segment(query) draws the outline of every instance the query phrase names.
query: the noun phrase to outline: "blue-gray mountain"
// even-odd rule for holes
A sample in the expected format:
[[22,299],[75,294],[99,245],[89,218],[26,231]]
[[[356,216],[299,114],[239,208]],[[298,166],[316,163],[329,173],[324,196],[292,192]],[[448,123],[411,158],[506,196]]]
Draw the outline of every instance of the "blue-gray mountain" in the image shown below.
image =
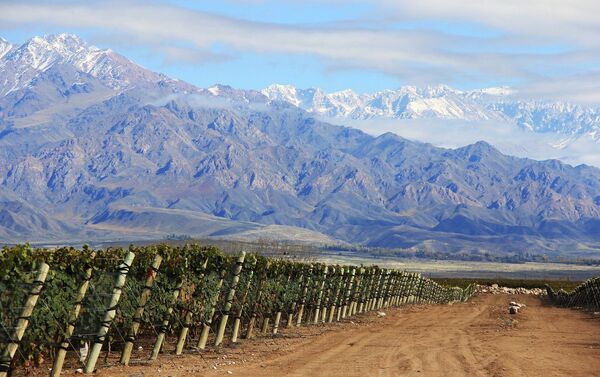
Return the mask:
[[505,253],[578,251],[579,255],[596,252],[600,243],[600,169],[582,165],[574,167],[555,161],[537,161],[506,156],[484,142],[452,150],[410,141],[388,133],[375,138],[355,129],[331,125],[314,119],[308,112],[282,101],[272,101],[259,91],[243,91],[224,86],[201,89],[147,70],[109,50],[99,50],[70,35],[36,37],[19,47],[0,42],[0,205],[0,241],[59,242],[89,240],[132,239],[179,234],[249,238],[275,237],[324,242],[340,241],[375,246],[414,248],[457,253],[472,250]]

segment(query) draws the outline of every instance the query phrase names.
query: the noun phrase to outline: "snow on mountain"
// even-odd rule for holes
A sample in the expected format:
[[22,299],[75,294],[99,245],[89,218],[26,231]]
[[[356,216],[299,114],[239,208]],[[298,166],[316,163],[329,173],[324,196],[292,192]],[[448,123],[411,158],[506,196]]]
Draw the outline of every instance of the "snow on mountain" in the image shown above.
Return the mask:
[[0,37],[0,58],[2,58],[5,54],[9,52],[12,47],[12,46],[9,42],[4,39]]
[[552,132],[566,135],[587,136],[596,141],[600,140],[600,108],[577,105],[562,102],[536,101],[518,98],[518,92],[506,87],[487,88],[465,91],[454,89],[444,85],[419,88],[412,86],[404,86],[394,90],[388,90],[372,93],[357,93],[351,90],[327,93],[317,88],[299,89],[289,85],[276,84],[263,89],[262,93],[273,101],[283,101],[304,109],[312,113],[327,117],[355,119],[390,118],[397,119],[440,119],[474,121],[498,120],[512,123],[524,129],[536,132]]
[[[498,255],[521,255],[524,251],[589,250],[600,241],[600,170],[584,165],[573,167],[554,160],[538,161],[507,156],[483,141],[455,149],[439,148],[386,133],[376,137],[358,130],[324,123],[296,106],[327,115],[360,119],[382,117],[442,119],[484,119],[494,117],[518,118],[538,129],[548,120],[536,111],[541,107],[518,102],[504,88],[465,93],[445,86],[420,88],[408,87],[371,94],[358,94],[350,90],[327,94],[318,89],[301,90],[288,86],[273,86],[261,92],[216,85],[204,90],[144,69],[112,51],[94,48],[72,35],[36,37],[4,54],[0,64],[0,134],[0,242],[159,238],[171,233],[220,237],[275,226],[297,227],[317,233],[315,237],[380,247],[403,247],[457,253],[467,250],[495,251]],[[593,113],[580,107],[550,105],[544,114],[575,114],[573,119],[594,121]]]
[[377,117],[388,117],[406,119],[429,117],[452,119],[485,119],[498,117],[490,114],[471,102],[465,93],[443,85],[420,88],[409,86],[402,87],[396,90],[387,90],[375,93],[363,93],[359,94],[351,90],[346,90],[330,93],[325,93],[319,89],[298,89],[292,86],[276,84],[262,90],[262,93],[272,100],[284,101],[316,114],[333,117],[344,117],[354,119],[367,119]]
[[27,87],[36,76],[60,64],[67,64],[82,72],[89,74],[113,89],[123,89],[141,82],[149,82],[154,83],[167,79],[166,76],[149,71],[109,49],[102,49],[89,45],[78,37],[70,34],[58,34],[32,38],[19,47],[10,48],[10,44],[4,40],[0,42],[0,70],[4,84],[0,89],[0,95],[4,95],[13,91]]

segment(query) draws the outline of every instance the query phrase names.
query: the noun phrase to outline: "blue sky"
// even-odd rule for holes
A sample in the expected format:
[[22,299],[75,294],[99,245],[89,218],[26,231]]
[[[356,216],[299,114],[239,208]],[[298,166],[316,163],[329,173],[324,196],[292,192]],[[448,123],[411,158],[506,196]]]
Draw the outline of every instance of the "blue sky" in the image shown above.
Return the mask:
[[0,36],[14,43],[20,43],[35,35],[66,32],[77,34],[98,47],[111,48],[149,68],[203,87],[219,83],[241,88],[261,88],[273,83],[287,83],[302,87],[320,87],[328,91],[350,88],[359,91],[374,91],[406,85],[430,85],[445,84],[464,89],[494,86],[513,86],[533,96],[546,97],[562,96],[583,101],[600,100],[600,24],[596,19],[600,6],[594,1],[505,1],[380,0],[374,1],[308,0],[152,1],[40,1],[0,2]]

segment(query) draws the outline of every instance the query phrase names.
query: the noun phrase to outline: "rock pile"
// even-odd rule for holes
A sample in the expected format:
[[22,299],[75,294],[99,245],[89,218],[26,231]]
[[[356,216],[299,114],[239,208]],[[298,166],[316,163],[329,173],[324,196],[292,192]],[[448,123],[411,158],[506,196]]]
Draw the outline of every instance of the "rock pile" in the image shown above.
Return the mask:
[[541,288],[533,288],[529,289],[525,288],[515,288],[501,287],[496,284],[490,286],[482,285],[477,285],[476,291],[479,293],[500,294],[521,294],[534,295],[538,296],[546,294],[546,290]]
[[517,314],[521,308],[525,307],[525,305],[513,301],[509,303],[509,313],[512,314]]

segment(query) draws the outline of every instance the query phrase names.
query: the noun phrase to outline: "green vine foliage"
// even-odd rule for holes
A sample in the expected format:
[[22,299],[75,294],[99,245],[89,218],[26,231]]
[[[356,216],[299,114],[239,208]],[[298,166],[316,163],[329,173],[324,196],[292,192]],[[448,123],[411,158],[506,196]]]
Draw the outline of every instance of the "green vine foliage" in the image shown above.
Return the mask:
[[[69,340],[75,350],[84,342],[94,342],[113,294],[116,278],[124,271],[121,266],[127,253],[135,253],[134,261],[127,269],[127,277],[106,342],[114,349],[119,349],[126,340],[134,340],[131,330],[135,313],[148,279],[154,278],[150,296],[144,308],[137,336],[154,336],[165,320],[169,322],[166,332],[177,333],[185,323],[189,326],[191,336],[197,338],[201,325],[211,323],[214,330],[223,314],[231,284],[237,256],[227,255],[216,248],[193,244],[180,246],[159,245],[119,247],[96,250],[86,246],[80,249],[69,247],[50,249],[36,249],[27,244],[0,248],[0,351],[9,343],[12,328],[17,321],[41,262],[49,264],[50,270],[43,290],[20,345],[15,363],[33,362],[40,364],[52,358],[57,345],[64,339],[78,291],[91,270],[89,287],[83,300],[80,314],[75,322],[75,332]],[[318,305],[340,306],[364,296],[372,296],[381,289],[382,274],[387,271],[377,267],[356,268],[352,290],[348,292],[350,281],[350,268],[336,265],[310,264],[268,258],[255,254],[248,254],[245,259],[229,315],[234,318],[241,314],[241,319],[245,324],[252,315],[260,318],[271,317],[278,312],[292,316],[302,302],[305,306],[305,313],[316,310]],[[472,293],[472,289],[444,288],[446,293],[444,300],[462,298]],[[159,255],[162,260],[157,272],[150,268]],[[406,285],[404,295],[410,287],[414,295],[418,285]],[[424,278],[425,283],[432,287],[438,284]],[[179,297],[174,301],[174,292],[179,288]]]

